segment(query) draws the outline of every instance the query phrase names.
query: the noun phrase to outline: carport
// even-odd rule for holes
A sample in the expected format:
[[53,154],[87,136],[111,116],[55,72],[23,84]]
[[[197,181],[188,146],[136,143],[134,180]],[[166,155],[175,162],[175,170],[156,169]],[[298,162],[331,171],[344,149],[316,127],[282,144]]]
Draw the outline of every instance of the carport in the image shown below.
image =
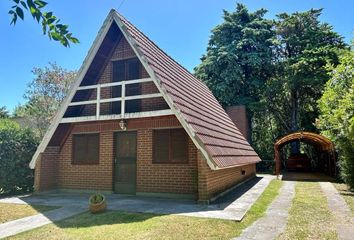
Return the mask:
[[327,138],[321,135],[315,133],[309,132],[296,132],[285,136],[279,139],[274,145],[275,158],[276,166],[276,172],[275,170],[276,175],[279,175],[281,171],[283,158],[281,153],[284,146],[297,141],[301,143],[305,143],[313,146],[315,150],[317,157],[317,170],[330,176],[336,176],[336,158],[334,144]]

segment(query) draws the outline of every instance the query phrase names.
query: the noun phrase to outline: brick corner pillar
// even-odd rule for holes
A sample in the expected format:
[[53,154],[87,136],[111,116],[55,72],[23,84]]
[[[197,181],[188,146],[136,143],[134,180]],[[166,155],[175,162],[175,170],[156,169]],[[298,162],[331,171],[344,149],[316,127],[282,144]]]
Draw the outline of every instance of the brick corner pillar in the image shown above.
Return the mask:
[[198,176],[198,203],[204,204],[208,204],[210,199],[209,193],[208,190],[208,173],[209,167],[206,162],[206,160],[200,151],[198,151],[197,156]]
[[51,190],[56,188],[57,182],[58,169],[58,165],[59,147],[46,147],[48,148],[44,152],[40,154],[39,158],[36,163],[34,177],[34,190],[35,192],[39,192]]

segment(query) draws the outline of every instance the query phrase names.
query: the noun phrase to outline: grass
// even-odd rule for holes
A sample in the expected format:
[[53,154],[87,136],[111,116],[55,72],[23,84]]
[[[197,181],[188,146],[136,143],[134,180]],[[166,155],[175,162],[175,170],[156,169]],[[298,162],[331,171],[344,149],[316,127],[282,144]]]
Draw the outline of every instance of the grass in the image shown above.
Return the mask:
[[62,221],[23,233],[15,236],[10,239],[228,239],[240,235],[243,229],[251,224],[256,220],[264,215],[267,207],[274,199],[278,194],[282,182],[274,179],[255,203],[245,217],[242,222],[237,222],[225,220],[168,215],[141,214],[118,211],[110,211],[97,215],[93,215],[87,212]]
[[59,207],[52,206],[34,205],[14,204],[4,203],[0,203],[0,224],[6,222],[37,214],[41,212],[43,212],[51,210],[58,208]]
[[354,192],[348,190],[348,188],[346,184],[342,183],[334,183],[334,185],[341,195],[345,200],[352,212],[353,217],[354,215]]
[[322,192],[318,182],[298,182],[295,187],[295,196],[293,200],[292,206],[289,211],[288,223],[285,231],[277,238],[281,240],[290,239],[304,240],[307,239],[337,239],[335,228],[335,221],[328,207],[327,199]]

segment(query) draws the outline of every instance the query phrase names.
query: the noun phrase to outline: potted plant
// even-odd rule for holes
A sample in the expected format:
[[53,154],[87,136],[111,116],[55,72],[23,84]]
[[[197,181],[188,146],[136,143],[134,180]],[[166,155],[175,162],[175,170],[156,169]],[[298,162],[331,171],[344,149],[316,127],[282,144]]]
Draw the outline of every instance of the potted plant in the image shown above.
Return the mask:
[[106,200],[104,195],[98,193],[98,194],[91,195],[89,199],[89,209],[91,213],[98,213],[102,212],[106,210]]

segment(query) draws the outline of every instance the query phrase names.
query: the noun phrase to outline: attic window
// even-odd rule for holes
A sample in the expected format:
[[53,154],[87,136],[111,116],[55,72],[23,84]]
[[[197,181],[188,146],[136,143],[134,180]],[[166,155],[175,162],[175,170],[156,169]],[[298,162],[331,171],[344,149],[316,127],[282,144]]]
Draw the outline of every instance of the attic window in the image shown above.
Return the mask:
[[138,79],[140,78],[141,66],[139,60],[136,58],[130,58],[132,59],[128,59],[113,61],[113,69],[112,82],[121,82],[119,81]]
[[163,129],[161,130],[154,130],[153,137],[153,163],[188,163],[188,138],[186,133],[184,129]]

